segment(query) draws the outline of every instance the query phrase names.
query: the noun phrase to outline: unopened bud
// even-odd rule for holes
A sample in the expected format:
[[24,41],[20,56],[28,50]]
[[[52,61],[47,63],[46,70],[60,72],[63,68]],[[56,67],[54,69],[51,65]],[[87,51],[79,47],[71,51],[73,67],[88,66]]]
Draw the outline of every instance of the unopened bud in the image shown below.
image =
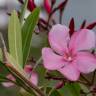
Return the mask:
[[65,1],[61,3],[58,7],[60,10],[61,11],[63,11],[68,1],[69,0],[65,0]]
[[51,5],[50,0],[44,0],[44,6],[46,10],[50,15],[51,12]]
[[51,4],[54,5],[56,2],[56,0],[51,0]]
[[34,0],[29,0],[28,3],[28,9],[31,11],[35,10],[33,9],[36,8],[36,6],[34,2]]
[[56,90],[57,89],[59,89],[63,87],[64,85],[64,83],[65,82],[61,81],[59,82],[55,85]]

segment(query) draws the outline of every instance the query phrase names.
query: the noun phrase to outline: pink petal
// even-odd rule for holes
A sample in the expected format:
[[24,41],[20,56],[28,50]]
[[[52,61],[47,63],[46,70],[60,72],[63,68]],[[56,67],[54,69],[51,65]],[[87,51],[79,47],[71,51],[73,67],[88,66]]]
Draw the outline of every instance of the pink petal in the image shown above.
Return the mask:
[[77,59],[77,66],[80,72],[85,73],[89,73],[95,70],[96,68],[96,57],[90,53],[88,52],[78,52]]
[[[15,85],[11,82],[4,82],[1,84],[5,87],[11,87]],[[5,77],[11,80],[15,81],[15,78],[10,74],[9,74]]]
[[35,85],[39,84],[38,83],[38,77],[37,73],[32,71],[32,69],[33,69],[31,65],[25,65],[24,70],[27,74],[28,75],[31,82]]
[[32,72],[31,74],[30,81],[35,85],[39,84],[38,83],[38,76],[36,72]]
[[79,51],[80,50],[88,50],[95,47],[95,41],[96,43],[95,39],[96,41],[95,36],[95,32],[94,32],[91,30],[86,29],[82,29],[79,31],[74,33],[72,36],[69,46],[70,48],[74,48],[74,49]]
[[14,86],[14,84],[10,82],[3,82],[2,85],[7,88],[10,87]]
[[67,65],[65,67],[58,70],[60,72],[65,76],[68,80],[75,81],[79,79],[80,73],[76,68],[74,64],[75,63]]
[[64,52],[67,48],[68,43],[69,39],[69,30],[66,26],[58,24],[54,26],[53,26],[50,32],[49,33],[49,41],[50,45],[57,53],[61,54],[65,53]]
[[53,52],[51,48],[43,48],[42,51],[42,55],[44,67],[49,70],[55,70],[62,67],[64,64],[64,60],[63,62],[62,56],[57,55],[54,53]]
[[32,66],[30,65],[25,65],[24,70],[27,74],[30,74],[32,71]]

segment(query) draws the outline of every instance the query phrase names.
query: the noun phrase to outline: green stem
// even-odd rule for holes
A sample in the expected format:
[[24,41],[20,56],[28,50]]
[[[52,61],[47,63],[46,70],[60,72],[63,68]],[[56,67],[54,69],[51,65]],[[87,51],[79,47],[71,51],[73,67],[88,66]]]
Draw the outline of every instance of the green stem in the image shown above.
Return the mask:
[[42,55],[37,61],[33,68],[33,70],[35,70],[37,66],[41,63],[42,59]]
[[54,91],[54,86],[50,91],[48,95],[49,96],[50,96],[53,91]]
[[[21,74],[14,68],[12,66],[11,67],[9,63],[8,65],[6,64],[8,68],[12,70],[14,73],[12,74],[16,73],[14,74],[17,75],[19,79],[23,81],[26,85],[28,87],[33,91],[34,91],[34,95],[35,94],[38,96],[45,96],[39,88],[33,84]],[[37,92],[38,94],[39,95],[36,94]],[[33,93],[33,92],[32,91],[32,93]]]
[[81,74],[81,77],[89,84],[87,85],[92,85],[90,81],[84,76]]
[[94,84],[96,73],[96,69],[93,73],[93,74],[91,82],[92,86]]

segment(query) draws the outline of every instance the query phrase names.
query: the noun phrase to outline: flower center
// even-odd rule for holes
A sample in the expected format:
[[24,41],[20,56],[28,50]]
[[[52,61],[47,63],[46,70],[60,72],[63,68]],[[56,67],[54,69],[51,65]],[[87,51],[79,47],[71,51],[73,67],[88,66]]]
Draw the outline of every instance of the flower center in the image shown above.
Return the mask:
[[69,54],[65,54],[64,56],[64,60],[68,61],[72,61],[73,59],[74,58],[70,55]]
[[74,52],[70,51],[69,52],[65,52],[63,58],[64,56],[64,60],[69,62],[73,61],[73,60],[76,55],[72,53]]

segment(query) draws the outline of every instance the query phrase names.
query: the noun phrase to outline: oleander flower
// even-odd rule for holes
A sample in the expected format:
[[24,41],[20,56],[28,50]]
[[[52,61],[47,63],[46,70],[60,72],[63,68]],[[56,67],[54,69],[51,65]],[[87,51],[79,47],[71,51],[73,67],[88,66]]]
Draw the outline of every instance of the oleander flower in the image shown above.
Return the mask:
[[70,39],[69,32],[69,28],[63,25],[58,24],[54,26],[53,26],[49,33],[49,41],[51,48],[47,48],[47,47],[42,49],[42,55],[44,66],[46,69],[51,70],[56,70],[60,72],[62,74],[68,79],[72,81],[75,81],[79,79],[80,73],[84,73],[86,74],[91,72],[95,70],[96,68],[96,57],[89,51],[90,49],[95,47],[96,38],[95,36],[95,32],[94,32],[91,30],[86,29],[82,29],[77,32],[74,32]]
[[[38,83],[38,76],[36,72],[32,71],[32,66],[30,65],[26,65],[24,69],[24,70],[28,76],[30,81],[31,82],[35,85],[39,84]],[[4,82],[1,84],[5,87],[11,87],[15,85],[11,82]],[[13,81],[15,81],[15,77],[14,79],[13,75],[9,74],[5,77]]]

